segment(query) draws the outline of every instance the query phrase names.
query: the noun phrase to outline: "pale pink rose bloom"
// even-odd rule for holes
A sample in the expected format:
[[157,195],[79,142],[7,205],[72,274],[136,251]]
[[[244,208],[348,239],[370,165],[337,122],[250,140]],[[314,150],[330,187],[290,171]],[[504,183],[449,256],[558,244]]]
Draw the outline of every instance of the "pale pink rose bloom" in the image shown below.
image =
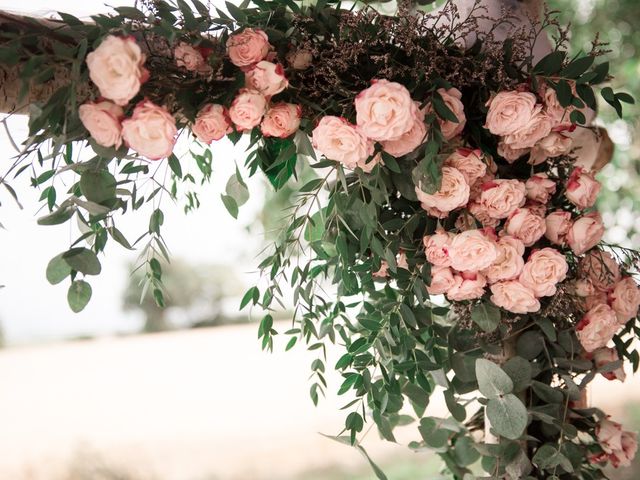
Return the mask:
[[[543,88],[542,97],[544,102],[546,114],[553,120],[554,127],[564,125],[571,125],[570,114],[574,109],[575,107],[570,106],[566,108],[561,106],[557,98],[557,95],[554,89],[545,85]],[[573,89],[575,95],[575,84],[573,84]]]
[[485,175],[478,179],[473,183],[471,184],[470,195],[470,200],[478,201],[483,191],[483,185],[490,185],[495,179],[495,175],[492,173],[486,173]]
[[625,277],[616,284],[613,290],[609,295],[609,299],[611,306],[616,313],[619,323],[624,324],[636,316],[640,307],[640,290],[635,280],[631,277]]
[[288,53],[286,58],[288,62],[292,69],[299,70],[304,70],[308,68],[312,65],[313,61],[313,56],[310,50],[304,49],[298,49],[292,51]]
[[441,96],[445,104],[453,113],[459,122],[455,122],[439,118],[439,122],[441,131],[445,140],[449,140],[460,134],[463,130],[466,123],[466,117],[464,111],[464,106],[461,101],[462,95],[458,89],[454,88],[446,89],[440,87],[437,91]]
[[545,236],[548,240],[557,245],[565,245],[565,238],[572,225],[571,213],[561,210],[557,210],[547,215],[545,220],[546,226]]
[[604,451],[606,455],[601,455],[594,461],[601,462],[608,459],[615,468],[622,466],[629,466],[636,455],[638,446],[637,441],[637,434],[633,432],[623,431],[622,427],[619,423],[604,419],[596,427],[596,437],[600,446]]
[[618,264],[609,252],[602,251],[594,249],[589,252],[580,260],[579,267],[580,273],[588,278],[593,286],[599,291],[606,292],[613,288],[616,283],[620,280],[621,276]]
[[492,293],[491,300],[495,305],[513,313],[523,314],[536,312],[540,310],[541,306],[539,301],[531,290],[523,285],[517,280],[511,280],[494,283],[490,288]]
[[524,266],[524,261],[523,256],[525,248],[521,240],[510,236],[503,236],[497,241],[498,252],[498,256],[492,265],[482,271],[490,284],[502,281],[516,279],[520,274]]
[[461,272],[460,274],[454,275],[454,280],[453,284],[446,293],[447,299],[451,301],[458,301],[471,300],[482,297],[486,284],[486,280],[482,274],[470,272]]
[[608,297],[606,293],[601,291],[596,290],[596,292],[592,295],[585,297],[584,304],[585,310],[590,310],[595,307],[601,304],[608,304]]
[[434,208],[442,212],[450,212],[466,205],[469,199],[470,188],[463,174],[458,170],[452,167],[444,166],[442,169],[442,180],[440,189],[435,194],[428,194],[422,191],[418,185],[415,189],[416,194],[421,204],[423,209]]
[[524,208],[528,209],[532,214],[539,216],[543,218],[546,216],[547,209],[547,205],[529,200],[525,202]]
[[482,185],[482,192],[479,199],[479,202],[491,218],[502,219],[506,218],[525,203],[526,189],[525,184],[517,180],[499,179],[488,182]]
[[606,453],[610,454],[622,450],[622,425],[612,421],[607,418],[599,422],[595,431],[598,442],[600,446]]
[[606,304],[598,304],[588,311],[576,326],[576,334],[583,348],[588,352],[592,352],[607,345],[607,344],[613,337],[620,327],[617,321],[615,312]]
[[157,160],[169,157],[173,151],[176,140],[177,132],[175,120],[171,114],[163,107],[154,104],[148,100],[143,100],[136,106],[131,117],[122,121],[122,135],[126,144],[140,155],[151,160]]
[[[618,362],[620,359],[615,348],[604,347],[593,352],[593,360],[596,368],[600,369],[605,366],[614,362]],[[626,375],[622,365],[614,370],[602,373],[603,376],[609,380],[619,380],[624,382]]]
[[227,52],[232,63],[239,67],[247,67],[256,63],[264,59],[268,54],[270,47],[267,34],[263,31],[258,29],[245,28],[242,32],[231,35],[227,41]]
[[557,290],[556,285],[565,280],[568,272],[568,265],[565,256],[553,248],[543,248],[532,253],[525,264],[519,279],[522,284],[531,289],[536,297],[551,296],[555,294]]
[[452,233],[447,232],[442,229],[438,229],[434,234],[423,238],[423,243],[425,247],[425,254],[427,261],[436,266],[449,267],[451,264],[448,251],[454,236]]
[[377,271],[372,273],[373,278],[386,278],[388,275],[388,264],[384,259],[381,263],[380,269]]
[[138,94],[141,86],[147,79],[149,74],[144,65],[146,58],[133,37],[120,37],[112,35],[108,35],[95,50],[89,53],[86,58],[86,62],[91,80],[98,88],[102,96],[121,106],[125,105]]
[[534,115],[541,108],[536,106],[536,98],[534,94],[529,92],[509,91],[505,92],[500,92],[486,103],[489,108],[486,119],[485,128],[495,135],[504,136],[512,134],[526,127]]
[[177,66],[184,68],[187,70],[192,72],[207,73],[211,71],[211,67],[207,63],[200,50],[184,42],[180,42],[174,49],[174,55]]
[[[427,212],[428,216],[435,217],[435,218],[444,219],[449,217],[450,212],[446,211],[442,211],[434,207],[426,207],[422,204],[422,208]],[[417,194],[417,190],[416,188],[416,192]]]
[[478,225],[476,220],[471,213],[467,210],[463,210],[458,215],[454,224],[455,229],[460,232],[477,229]]
[[528,164],[536,165],[541,164],[549,158],[553,158],[568,153],[571,149],[572,143],[573,141],[571,137],[566,136],[559,132],[552,131],[552,132],[537,143],[532,149]]
[[242,89],[234,99],[229,110],[229,117],[239,132],[250,130],[259,125],[266,111],[267,105],[267,101],[264,95],[260,92],[244,89]]
[[566,237],[567,242],[576,255],[580,255],[594,247],[600,242],[605,232],[605,228],[600,214],[596,212],[592,212],[576,219],[573,223]]
[[613,466],[617,468],[621,466],[626,467],[630,466],[636,454],[638,449],[637,434],[634,432],[623,431],[621,437],[621,450],[614,452],[610,455],[610,460]]
[[364,135],[373,140],[382,142],[397,139],[410,130],[414,126],[417,115],[417,108],[408,91],[405,87],[398,83],[385,80],[374,80],[372,85],[358,94],[355,100],[356,116],[356,122]]
[[449,248],[449,256],[451,260],[451,267],[457,271],[476,272],[486,269],[498,258],[499,251],[495,241],[480,230],[469,230],[458,234],[453,239]]
[[573,292],[576,296],[583,297],[587,297],[595,294],[596,290],[595,288],[588,279],[579,279],[574,281],[572,286]]
[[566,198],[572,203],[580,209],[584,209],[592,207],[595,203],[601,188],[600,182],[595,179],[593,173],[586,171],[580,167],[576,167],[572,172],[568,181],[565,193]]
[[195,121],[191,129],[194,134],[201,142],[209,144],[215,140],[219,140],[232,131],[231,125],[226,108],[218,104],[206,104],[198,113]]
[[486,208],[481,204],[477,202],[471,202],[467,205],[467,209],[473,216],[478,221],[485,227],[495,228],[500,224],[500,220],[491,217],[488,212]]
[[360,166],[365,166],[365,162],[374,152],[374,148],[373,143],[366,138],[355,125],[350,124],[345,119],[333,116],[325,116],[320,121],[312,133],[312,138],[313,146],[322,154],[329,159],[337,161],[341,163],[348,168],[353,170]]
[[397,259],[397,267],[409,270],[409,267],[406,254],[405,252],[401,251]]
[[288,87],[288,81],[285,76],[284,70],[282,65],[266,61],[260,61],[245,73],[245,87],[251,90],[258,91],[266,97],[270,97],[279,93]]
[[414,119],[413,125],[410,130],[406,132],[397,139],[382,142],[382,144],[384,151],[395,157],[401,157],[412,152],[418,147],[424,143],[427,135],[427,127],[424,121],[425,117],[425,111],[418,108],[418,102],[416,102],[416,116]]
[[502,157],[509,163],[513,163],[520,158],[532,150],[529,148],[521,148],[517,149],[505,143],[504,140],[501,140],[498,145],[497,150],[498,154]]
[[434,267],[431,271],[431,281],[429,286],[426,287],[429,294],[433,295],[446,294],[455,284],[454,276],[452,270],[448,267]]
[[538,107],[537,111],[525,126],[508,135],[503,138],[504,142],[513,149],[517,149],[531,148],[544,138],[551,133],[552,121]]
[[533,214],[529,209],[524,208],[518,210],[511,215],[504,226],[504,231],[508,234],[522,240],[525,246],[531,246],[545,234],[546,228],[546,223],[544,217]]
[[527,198],[536,202],[539,202],[543,204],[547,204],[552,195],[556,192],[556,182],[548,178],[547,174],[543,173],[539,173],[530,177],[525,184]]
[[118,148],[122,145],[121,124],[121,120],[124,115],[123,108],[108,101],[102,101],[97,103],[87,102],[79,107],[79,117],[84,126],[98,145],[105,147],[113,147]]
[[287,103],[277,103],[269,108],[262,121],[261,130],[265,137],[272,137],[285,138],[290,136],[298,130],[300,124],[302,113],[302,108],[298,105]]
[[482,152],[478,149],[473,150],[468,148],[458,148],[444,161],[444,165],[453,167],[459,170],[464,175],[467,182],[470,186],[474,185],[476,181],[484,177],[487,171],[487,166],[482,160]]

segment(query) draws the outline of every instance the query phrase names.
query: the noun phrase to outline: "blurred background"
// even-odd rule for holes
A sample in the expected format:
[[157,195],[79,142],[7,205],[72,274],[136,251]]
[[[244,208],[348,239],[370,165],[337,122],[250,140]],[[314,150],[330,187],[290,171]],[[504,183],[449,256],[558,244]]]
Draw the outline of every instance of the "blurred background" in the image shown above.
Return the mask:
[[[45,279],[46,263],[76,238],[68,226],[37,227],[39,191],[29,188],[27,176],[18,181],[22,209],[8,201],[0,208],[0,286],[0,387],[0,479],[23,480],[174,480],[362,480],[375,478],[361,453],[319,434],[337,435],[344,421],[340,408],[347,400],[330,395],[315,408],[308,396],[308,376],[313,354],[296,348],[284,354],[284,345],[276,343],[273,354],[261,352],[254,319],[237,309],[244,291],[257,280],[258,255],[279,223],[279,209],[287,195],[273,195],[257,176],[249,182],[250,200],[241,208],[239,220],[232,219],[219,200],[227,180],[243,157],[243,149],[224,141],[213,144],[213,183],[198,190],[201,207],[185,215],[183,201],[165,203],[165,237],[174,260],[164,267],[168,307],[161,311],[149,297],[141,301],[140,276],[131,273],[137,254],[112,245],[100,276],[93,280],[93,300],[81,314],[73,314],[66,305],[65,285],[50,286]],[[636,0],[550,0],[549,7],[560,10],[561,21],[573,23],[573,51],[588,50],[596,31],[610,44],[614,84],[640,98],[640,33],[634,29],[640,19],[640,3]],[[624,121],[616,118],[614,110],[604,105],[600,117],[617,146],[614,159],[599,176],[604,186],[599,205],[607,224],[607,240],[636,248],[640,245],[640,106],[628,107]],[[391,480],[436,479],[440,464],[432,454],[410,452],[405,445],[419,434],[413,425],[400,432],[398,445],[381,442],[373,428],[363,444]],[[592,391],[592,403],[609,411],[616,419],[640,430],[640,381],[629,378],[624,384],[599,379]],[[0,1],[0,9],[46,16],[59,9],[81,17],[110,10],[99,0],[76,2],[42,0]],[[147,216],[121,219],[119,228],[133,239],[146,230]],[[13,116],[7,122],[14,139],[22,140],[27,132],[25,117]],[[0,149],[5,160],[15,154],[5,132],[1,132]],[[640,477],[640,468],[615,472],[613,479],[634,479]],[[446,409],[437,400],[429,407],[431,415],[445,415]],[[328,372],[329,391],[336,391],[340,379]],[[287,330],[285,311],[275,329]],[[134,0],[109,2],[111,6],[132,5]]]

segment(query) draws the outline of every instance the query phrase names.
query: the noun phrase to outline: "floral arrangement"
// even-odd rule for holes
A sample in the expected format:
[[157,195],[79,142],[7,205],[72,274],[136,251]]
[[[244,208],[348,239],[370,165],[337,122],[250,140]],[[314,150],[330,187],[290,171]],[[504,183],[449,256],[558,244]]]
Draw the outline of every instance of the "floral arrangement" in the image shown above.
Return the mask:
[[[87,277],[101,273],[100,257],[112,240],[129,249],[147,239],[142,256],[149,292],[163,305],[161,257],[168,255],[161,234],[165,219],[158,201],[164,191],[174,198],[199,180],[187,170],[189,160],[204,184],[212,176],[212,151],[220,139],[249,137],[249,153],[220,198],[234,217],[249,193],[242,175],[263,172],[275,189],[294,184],[295,200],[283,230],[260,266],[264,278],[244,295],[241,308],[250,305],[265,311],[258,330],[264,349],[272,349],[276,332],[270,311],[288,302],[281,285],[291,286],[295,308],[287,349],[301,342],[320,354],[312,365],[311,397],[315,403],[326,390],[326,342],[339,343],[345,351],[335,366],[345,378],[337,393],[348,395],[345,437],[359,448],[365,422],[374,422],[383,438],[395,442],[394,428],[417,420],[419,438],[409,448],[439,452],[452,478],[468,480],[483,471],[492,478],[605,479],[604,465],[629,466],[638,446],[636,436],[586,402],[586,388],[597,374],[623,382],[625,359],[637,370],[640,357],[634,348],[640,293],[635,277],[639,253],[603,243],[604,223],[594,207],[600,187],[593,164],[585,164],[578,133],[588,130],[596,109],[596,91],[619,112],[633,98],[603,85],[609,78],[602,44],[594,40],[592,52],[569,58],[566,49],[567,34],[548,11],[542,21],[501,40],[496,29],[511,20],[505,16],[469,46],[465,41],[484,18],[480,1],[466,18],[450,2],[430,15],[403,7],[392,17],[368,8],[345,10],[331,0],[304,7],[288,0],[258,1],[213,12],[200,2],[142,1],[140,8],[118,7],[113,15],[95,15],[91,25],[63,13],[46,42],[34,42],[27,22],[1,34],[0,59],[8,67],[22,61],[23,99],[36,84],[65,79],[51,95],[30,105],[30,135],[19,158],[0,180],[14,194],[7,175],[42,169],[32,178],[50,212],[38,222],[50,226],[76,218],[81,228],[78,240],[48,264],[47,277],[54,284],[70,279],[68,298],[72,310],[81,311],[92,296]],[[132,244],[116,226],[118,215],[143,209],[152,204],[148,232]],[[547,56],[534,62],[532,50],[542,31],[556,29],[557,45]],[[443,394],[452,418],[435,418],[426,414],[430,395]],[[199,146],[186,161],[173,153],[178,136],[191,136]],[[73,147],[80,144],[94,153],[88,160],[73,159]],[[198,207],[197,193],[186,191],[187,209]],[[313,172],[311,181],[298,181],[302,169]],[[59,180],[69,174],[74,179],[69,188]],[[170,184],[158,179],[169,169]]]

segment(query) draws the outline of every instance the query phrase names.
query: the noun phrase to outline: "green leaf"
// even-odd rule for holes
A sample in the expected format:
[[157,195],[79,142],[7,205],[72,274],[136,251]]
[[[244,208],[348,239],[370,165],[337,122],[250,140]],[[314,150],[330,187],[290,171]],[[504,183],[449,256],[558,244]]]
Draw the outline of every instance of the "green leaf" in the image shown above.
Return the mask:
[[357,447],[358,449],[363,455],[367,460],[369,464],[373,470],[378,480],[388,480],[387,476],[384,473],[373,461],[370,457],[366,451],[362,446],[358,444]]
[[247,17],[243,10],[237,6],[232,3],[227,1],[225,4],[230,15],[241,24],[247,23]]
[[75,280],[70,286],[68,290],[67,297],[68,303],[71,309],[74,313],[78,313],[84,309],[90,300],[92,293],[91,286],[86,281],[80,280]]
[[577,78],[588,70],[593,64],[595,57],[589,55],[589,56],[582,57],[574,60],[570,63],[560,72],[560,76],[573,79]]
[[169,157],[168,159],[168,163],[170,168],[176,177],[180,178],[181,180],[183,173],[182,175],[182,170],[180,162],[176,155],[172,153]]
[[107,229],[112,238],[126,249],[133,250],[133,248],[129,242],[121,231],[115,227],[108,227]]
[[238,210],[239,212],[238,206],[234,198],[228,195],[221,194],[221,198],[225,207],[231,216],[236,220],[238,216]]
[[49,282],[53,285],[57,284],[63,281],[71,272],[71,268],[68,264],[63,257],[63,254],[60,254],[50,260],[47,267],[46,272],[46,277]]
[[514,385],[513,390],[515,392],[519,392],[525,389],[531,384],[532,370],[531,364],[523,358],[518,356],[515,356],[507,361],[502,368],[511,379]]
[[106,170],[95,171],[89,170],[83,172],[80,179],[80,190],[87,200],[100,204],[104,204],[104,203],[114,199],[116,195],[116,179]]
[[87,275],[98,275],[101,271],[101,265],[96,255],[93,251],[83,247],[76,248],[73,248],[62,254],[63,258],[72,269]]
[[260,293],[257,286],[253,286],[246,292],[242,299],[240,306],[240,310],[244,309],[251,301],[254,306],[258,302]]
[[624,92],[620,92],[615,94],[616,99],[617,99],[622,102],[629,104],[635,104],[635,99],[629,94]]
[[242,180],[243,179],[239,176],[239,172],[238,172],[230,176],[226,185],[226,194],[234,199],[238,208],[243,205],[249,200],[249,191],[246,185]]
[[492,427],[499,435],[512,440],[516,440],[523,434],[528,422],[528,417],[526,408],[522,402],[513,394],[508,394],[503,396],[489,399],[486,409],[486,413]]
[[481,358],[476,360],[476,379],[477,377],[480,392],[487,398],[493,398],[498,396],[507,394],[512,392],[514,386],[510,377],[495,363]]
[[559,466],[569,473],[573,472],[573,467],[568,458],[559,451],[551,444],[544,444],[537,450],[532,459],[532,463],[533,463],[543,470],[548,469],[554,469]]
[[149,233],[160,234],[160,228],[164,222],[164,215],[161,209],[156,209],[150,217],[149,226]]
[[471,314],[472,319],[484,332],[491,333],[499,326],[501,319],[500,309],[488,301],[483,301],[483,302],[473,307]]
[[468,466],[473,464],[479,459],[480,455],[472,439],[468,437],[459,437],[456,441],[454,446],[453,453],[458,464],[462,466]]
[[438,116],[443,119],[455,123],[459,123],[459,120],[451,109],[447,106],[442,97],[438,92],[435,92],[433,96],[432,103],[435,111]]
[[63,203],[60,208],[48,215],[41,217],[37,220],[38,225],[46,225],[44,226],[56,225],[64,223],[72,217],[76,210],[75,206],[71,205],[67,203]]
[[565,52],[561,51],[554,51],[541,59],[533,68],[533,72],[537,73],[541,73],[547,75],[551,75],[558,72],[562,67],[566,54]]
[[542,353],[544,346],[544,340],[541,333],[537,331],[528,331],[520,335],[517,341],[516,349],[518,354],[528,360],[532,360]]
[[562,107],[567,107],[571,104],[573,97],[573,93],[570,85],[566,80],[562,79],[557,84],[555,89],[556,91],[558,101]]

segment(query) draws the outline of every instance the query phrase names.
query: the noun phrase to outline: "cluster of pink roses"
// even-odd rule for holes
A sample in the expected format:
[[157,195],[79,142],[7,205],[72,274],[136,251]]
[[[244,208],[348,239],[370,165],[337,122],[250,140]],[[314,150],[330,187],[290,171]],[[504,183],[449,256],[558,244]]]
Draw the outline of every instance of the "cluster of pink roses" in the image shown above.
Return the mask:
[[125,119],[123,106],[127,105],[138,93],[142,84],[148,79],[148,71],[144,68],[145,56],[133,37],[120,37],[111,35],[106,37],[96,49],[87,55],[87,64],[90,78],[98,88],[102,98],[96,102],[87,102],[79,107],[79,118],[97,144],[102,146],[119,148],[123,143],[151,161],[168,157],[172,152],[176,140],[177,130],[175,120],[165,108],[154,104],[148,100],[144,100],[136,105],[131,116]]
[[[413,100],[408,90],[401,84],[382,79],[373,81],[371,86],[359,93],[355,100],[356,120],[355,125],[340,117],[326,116],[321,119],[312,134],[313,144],[318,151],[329,159],[338,161],[351,170],[359,167],[366,172],[370,172],[376,164],[381,162],[380,156],[371,159],[375,149],[374,142],[379,142],[385,152],[395,157],[400,157],[412,152],[424,142],[427,136],[426,113],[432,109],[431,105],[421,108],[420,103]],[[457,118],[457,122],[440,119],[440,128],[445,139],[449,140],[460,134],[464,127],[466,119],[460,93],[455,87],[447,90],[442,88],[437,91],[443,101]]]
[[627,466],[630,465],[637,452],[638,447],[637,436],[635,432],[624,431],[621,424],[604,418],[596,427],[596,437],[599,445],[603,451],[593,454],[588,458],[591,463],[603,464],[609,461],[613,467]]

